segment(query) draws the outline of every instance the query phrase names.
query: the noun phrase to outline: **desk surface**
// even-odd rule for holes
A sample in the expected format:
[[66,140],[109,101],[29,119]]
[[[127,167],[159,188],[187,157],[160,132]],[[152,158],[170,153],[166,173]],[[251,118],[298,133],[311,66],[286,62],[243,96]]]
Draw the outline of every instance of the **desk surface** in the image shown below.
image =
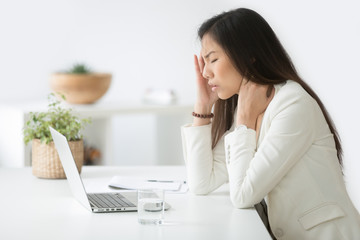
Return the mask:
[[[228,185],[224,185],[214,192],[205,196],[197,196],[190,193],[182,194],[166,194],[166,201],[173,207],[165,213],[165,224],[158,226],[145,226],[137,223],[137,212],[101,213],[91,213],[79,204],[72,196],[66,180],[57,180],[39,179],[33,176],[30,168],[8,169],[0,168],[0,190],[1,194],[0,203],[1,208],[0,219],[0,239],[34,239],[38,240],[59,239],[151,239],[194,239],[198,240],[205,239],[244,239],[248,240],[255,239],[271,239],[254,209],[237,209],[233,207],[229,199]],[[185,168],[181,166],[171,167],[160,166],[138,167],[101,167],[83,167],[81,176],[88,192],[100,190],[115,191],[107,188],[107,184],[113,175],[132,176],[139,176],[147,178],[170,179],[185,179]]]

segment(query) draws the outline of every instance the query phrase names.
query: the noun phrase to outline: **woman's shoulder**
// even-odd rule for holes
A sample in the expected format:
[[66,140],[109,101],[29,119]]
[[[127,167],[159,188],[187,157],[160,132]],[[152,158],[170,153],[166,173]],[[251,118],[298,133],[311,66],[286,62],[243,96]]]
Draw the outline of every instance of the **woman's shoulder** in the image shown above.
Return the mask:
[[277,88],[279,92],[285,93],[292,92],[299,92],[297,93],[305,92],[304,88],[297,82],[293,80],[288,80],[284,82],[276,85],[275,84],[275,88]]
[[282,100],[293,100],[297,99],[297,100],[301,99],[308,100],[312,99],[312,98],[306,91],[298,82],[291,80],[287,80],[286,82],[276,85],[275,86],[276,94],[277,98],[279,98]]
[[286,82],[274,86],[276,92],[271,104],[272,105],[271,109],[276,111],[283,110],[284,108],[291,107],[296,107],[307,108],[314,104],[314,100],[306,91],[300,84],[295,81],[291,80],[287,80]]

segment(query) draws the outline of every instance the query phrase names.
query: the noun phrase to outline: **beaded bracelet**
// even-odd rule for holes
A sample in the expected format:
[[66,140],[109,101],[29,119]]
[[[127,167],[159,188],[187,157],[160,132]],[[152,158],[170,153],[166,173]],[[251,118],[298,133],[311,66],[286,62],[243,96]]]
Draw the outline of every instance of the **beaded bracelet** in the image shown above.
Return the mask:
[[199,118],[205,118],[203,119],[208,118],[213,118],[214,116],[214,114],[213,113],[209,114],[200,114],[193,112],[192,111],[192,116]]

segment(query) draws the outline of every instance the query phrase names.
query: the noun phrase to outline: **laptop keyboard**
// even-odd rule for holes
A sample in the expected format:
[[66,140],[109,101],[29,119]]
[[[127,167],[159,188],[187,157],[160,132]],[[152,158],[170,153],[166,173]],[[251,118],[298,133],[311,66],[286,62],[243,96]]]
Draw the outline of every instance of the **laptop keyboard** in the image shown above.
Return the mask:
[[101,208],[108,208],[127,207],[134,207],[136,206],[119,193],[103,193],[95,194],[97,193],[93,194],[87,194],[90,201],[96,205],[96,207]]

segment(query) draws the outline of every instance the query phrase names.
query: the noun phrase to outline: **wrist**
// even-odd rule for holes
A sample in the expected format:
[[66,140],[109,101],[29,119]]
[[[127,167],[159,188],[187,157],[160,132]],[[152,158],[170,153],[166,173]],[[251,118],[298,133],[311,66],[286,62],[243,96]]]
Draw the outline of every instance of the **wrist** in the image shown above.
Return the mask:
[[211,123],[211,117],[205,118],[198,117],[194,116],[194,115],[194,113],[202,115],[206,115],[210,116],[212,113],[212,104],[211,106],[198,103],[197,102],[194,106],[194,111],[193,115],[194,117],[193,120],[193,126],[200,126],[207,125]]
[[192,116],[199,118],[205,119],[210,118],[210,119],[214,117],[214,114],[213,113],[207,114],[201,114],[194,112],[192,112]]
[[200,114],[211,114],[213,106],[214,105],[209,105],[197,103],[194,106],[194,112]]
[[194,126],[200,126],[207,125],[211,123],[211,121],[212,120],[208,119],[197,118],[195,116],[192,124],[192,126],[196,127]]
[[240,124],[242,125],[237,125],[234,130],[235,131],[243,131],[248,129],[247,126]]
[[251,129],[255,130],[256,128],[256,117],[255,119],[251,118],[238,117],[236,121],[236,127],[241,126],[239,125],[243,125],[250,129]]

